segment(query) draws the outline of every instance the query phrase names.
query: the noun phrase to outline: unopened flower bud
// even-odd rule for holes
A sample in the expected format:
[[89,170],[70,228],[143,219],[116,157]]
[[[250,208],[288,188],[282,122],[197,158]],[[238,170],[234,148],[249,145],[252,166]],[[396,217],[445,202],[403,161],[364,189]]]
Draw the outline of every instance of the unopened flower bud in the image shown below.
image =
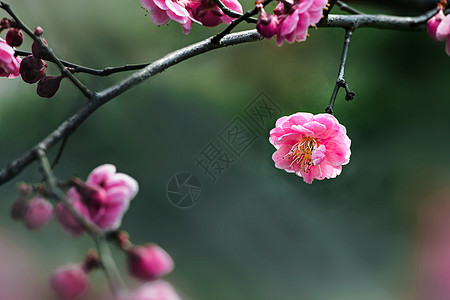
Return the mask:
[[46,225],[51,219],[53,215],[53,207],[51,203],[41,196],[35,196],[28,202],[23,218],[26,226],[30,229],[37,229]]
[[50,98],[53,97],[58,90],[60,86],[60,83],[63,77],[61,76],[46,76],[39,81],[37,88],[37,94],[42,97],[46,98]]
[[75,187],[78,192],[81,196],[82,201],[86,203],[93,204],[97,203],[100,204],[105,204],[108,200],[108,198],[105,190],[102,188],[96,185],[90,185],[83,181],[78,178],[73,178],[72,183]]
[[119,247],[124,250],[129,250],[131,246],[131,244],[128,233],[124,231],[116,231],[114,237]]
[[47,64],[43,61],[42,60],[37,58],[32,55],[28,55],[28,56],[24,58],[21,62],[19,71],[23,80],[24,81],[31,84],[37,82],[43,78],[46,74],[46,70]]
[[89,250],[86,254],[82,267],[86,272],[90,272],[91,270],[95,269],[100,266],[100,259],[97,253],[93,250]]
[[[47,49],[42,49],[40,45],[35,41],[34,41],[32,45],[32,51],[33,55],[37,58],[44,58],[45,55],[47,51]],[[45,46],[48,46],[48,44],[44,38],[41,38],[42,41]]]
[[23,41],[23,34],[21,30],[17,28],[10,28],[7,33],[5,39],[8,44],[12,47],[17,47],[21,45]]
[[174,264],[172,259],[163,249],[158,246],[154,244],[149,244],[147,245],[134,247],[130,248],[127,252],[128,256],[128,268],[131,275],[139,279],[144,280],[151,280],[169,273],[173,270]]
[[0,21],[0,30],[3,29],[9,28],[11,24],[9,23],[11,23],[9,19],[5,18],[2,18]]
[[51,275],[50,282],[50,286],[58,296],[62,299],[68,300],[76,298],[82,296],[87,290],[89,286],[89,278],[86,272],[81,265],[75,264],[63,266],[58,269]]
[[263,10],[261,10],[261,12],[257,22],[256,28],[257,30],[264,38],[269,39],[273,37],[277,32],[279,28],[279,23],[278,19],[276,15],[272,15],[267,13]]
[[431,18],[428,20],[427,25],[428,35],[429,33],[430,37],[437,41],[444,40],[437,37],[437,29],[442,20],[446,17],[445,16],[442,10],[439,10],[439,12]]
[[22,221],[24,217],[27,207],[27,202],[23,196],[20,196],[13,204],[11,208],[10,214],[12,219],[16,221]]
[[42,35],[44,31],[40,26],[36,26],[34,32],[35,35],[38,36]]

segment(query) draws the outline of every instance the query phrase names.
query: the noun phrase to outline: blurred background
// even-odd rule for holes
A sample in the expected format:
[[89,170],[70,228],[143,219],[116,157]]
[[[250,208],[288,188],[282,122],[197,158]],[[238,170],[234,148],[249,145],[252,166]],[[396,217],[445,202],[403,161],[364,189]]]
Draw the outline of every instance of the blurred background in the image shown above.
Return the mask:
[[[445,203],[450,197],[445,188],[450,184],[450,132],[448,84],[450,77],[450,58],[445,53],[445,44],[433,41],[425,32],[397,32],[362,28],[355,32],[350,46],[345,77],[357,97],[347,103],[341,90],[335,104],[335,116],[346,126],[352,142],[350,162],[336,179],[304,183],[302,179],[275,168],[271,158],[274,148],[268,141],[268,133],[278,116],[299,112],[321,113],[327,105],[336,79],[344,34],[344,29],[312,29],[306,42],[277,47],[274,40],[247,44],[213,51],[177,65],[132,89],[98,110],[70,137],[55,172],[62,181],[76,175],[84,180],[92,169],[103,163],[114,163],[120,171],[138,179],[140,191],[123,220],[123,229],[128,231],[134,244],[153,242],[163,247],[175,260],[176,268],[167,278],[183,298],[188,300],[269,299],[366,300],[415,299],[417,283],[419,220],[438,193]],[[10,5],[29,27],[40,25],[49,44],[61,59],[96,68],[153,61],[172,51],[211,36],[225,27],[204,28],[194,24],[190,35],[184,36],[178,23],[172,22],[165,26],[155,26],[137,1],[92,1],[12,0]],[[9,217],[10,207],[18,195],[16,187],[19,182],[39,182],[42,177],[35,162],[15,179],[1,187],[0,222],[0,282],[16,282],[3,286],[25,293],[39,287],[33,299],[53,299],[46,282],[50,272],[62,264],[82,261],[85,251],[95,246],[87,236],[75,240],[64,234],[56,221],[33,233]],[[35,87],[22,81],[2,79],[0,83],[0,166],[4,166],[34,145],[76,111],[86,100],[66,79],[54,99],[42,99],[35,94]],[[172,205],[167,196],[168,181],[179,172],[191,173],[201,182],[202,196],[194,207],[182,209]],[[352,1],[355,7],[366,12],[418,15],[434,6],[434,1]],[[214,182],[193,160],[212,140],[235,161]],[[220,140],[220,134],[238,116],[253,132],[254,141],[238,157]],[[279,108],[278,115],[259,127],[246,113],[246,108],[262,96]],[[126,73],[100,78],[80,73],[79,78],[93,90],[99,91],[126,77]],[[107,285],[102,272],[92,273],[94,284],[86,299],[98,299],[107,295]],[[126,268],[122,252],[114,251],[118,263],[125,276]],[[27,37],[20,50],[29,51],[31,43]],[[253,1],[242,2],[244,10],[252,8]],[[56,69],[50,65],[46,73],[57,75]],[[138,281],[127,279],[131,286],[138,286]],[[49,155],[52,159],[58,151],[56,146]],[[239,30],[252,28],[244,23]],[[424,216],[433,222],[433,213]]]

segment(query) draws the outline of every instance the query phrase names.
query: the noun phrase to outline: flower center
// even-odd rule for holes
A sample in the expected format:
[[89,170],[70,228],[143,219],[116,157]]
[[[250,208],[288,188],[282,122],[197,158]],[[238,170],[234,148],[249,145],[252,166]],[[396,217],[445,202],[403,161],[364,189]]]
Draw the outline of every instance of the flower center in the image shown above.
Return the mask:
[[294,163],[298,165],[301,169],[307,173],[310,169],[313,164],[311,158],[312,152],[317,148],[318,144],[314,138],[310,137],[304,137],[301,141],[297,142],[285,156],[292,158],[292,162],[290,166],[291,168]]

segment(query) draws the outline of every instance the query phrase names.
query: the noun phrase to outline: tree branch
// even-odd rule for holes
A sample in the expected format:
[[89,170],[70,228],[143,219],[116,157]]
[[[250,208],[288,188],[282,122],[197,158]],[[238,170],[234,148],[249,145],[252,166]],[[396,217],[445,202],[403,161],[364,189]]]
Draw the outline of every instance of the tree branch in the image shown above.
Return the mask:
[[[263,38],[254,30],[250,30],[227,35],[221,39],[219,43],[213,43],[213,37],[173,52],[139,70],[117,84],[110,87],[94,95],[91,100],[81,107],[75,114],[65,121],[54,131],[39,143],[39,147],[46,151],[50,149],[59,141],[70,134],[88,117],[97,109],[102,105],[136,85],[153,76],[180,62],[203,53],[216,49],[239,44],[261,40]],[[437,12],[434,9],[418,17],[406,17],[379,15],[329,15],[327,20],[317,26],[322,27],[337,27],[346,29],[367,27],[372,28],[413,31],[425,28],[427,20]],[[18,175],[27,166],[38,158],[37,154],[38,146],[36,146],[31,149],[15,160],[9,163],[6,168],[0,170],[0,185],[10,180]]]
[[345,11],[351,14],[362,14],[364,13],[352,7],[341,1],[336,1],[336,3],[342,11]]

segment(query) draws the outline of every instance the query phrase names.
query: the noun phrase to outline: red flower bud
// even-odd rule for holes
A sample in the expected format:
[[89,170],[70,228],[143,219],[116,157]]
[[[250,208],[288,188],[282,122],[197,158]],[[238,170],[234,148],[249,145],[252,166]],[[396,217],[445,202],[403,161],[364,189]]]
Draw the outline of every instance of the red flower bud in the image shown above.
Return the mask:
[[44,31],[40,26],[36,26],[34,32],[35,35],[38,36],[42,35]]
[[10,214],[12,219],[16,221],[22,221],[24,217],[27,208],[27,204],[28,204],[24,197],[20,196],[13,204],[11,208]]
[[97,253],[98,252],[92,251],[94,250],[89,250],[86,254],[82,267],[86,272],[90,272],[91,270],[95,269],[100,266],[100,259]]
[[26,226],[30,229],[37,229],[46,225],[51,219],[53,215],[53,208],[52,204],[41,196],[35,196],[28,202],[23,218]]
[[73,299],[79,297],[84,294],[87,290],[89,286],[89,278],[86,272],[83,267],[77,264],[63,266],[58,269],[51,275],[50,282],[50,286],[59,297],[66,300]]
[[28,55],[28,56],[24,58],[21,62],[19,71],[23,80],[24,81],[31,84],[35,83],[44,77],[45,77],[47,64],[43,61],[40,59],[38,59],[32,55]]
[[5,40],[11,47],[17,47],[21,45],[23,41],[23,34],[21,30],[17,28],[12,28],[8,30]]
[[128,256],[128,266],[130,274],[135,277],[142,280],[151,280],[169,273],[173,270],[174,264],[172,259],[163,249],[158,246],[154,244],[149,244],[144,246],[139,246],[130,248],[127,252]]
[[39,81],[37,88],[37,94],[42,97],[46,98],[50,98],[53,97],[58,90],[60,86],[60,83],[63,77],[61,76],[46,76]]
[[[32,50],[33,56],[35,56],[37,58],[44,58],[45,54],[47,53],[47,49],[42,49],[39,44],[34,41],[32,45]],[[41,38],[42,41],[44,45],[48,46],[48,44],[44,38]]]
[[264,38],[268,39],[272,38],[277,32],[279,28],[279,22],[277,17],[278,16],[269,14],[262,10],[258,19],[256,27],[257,30]]

